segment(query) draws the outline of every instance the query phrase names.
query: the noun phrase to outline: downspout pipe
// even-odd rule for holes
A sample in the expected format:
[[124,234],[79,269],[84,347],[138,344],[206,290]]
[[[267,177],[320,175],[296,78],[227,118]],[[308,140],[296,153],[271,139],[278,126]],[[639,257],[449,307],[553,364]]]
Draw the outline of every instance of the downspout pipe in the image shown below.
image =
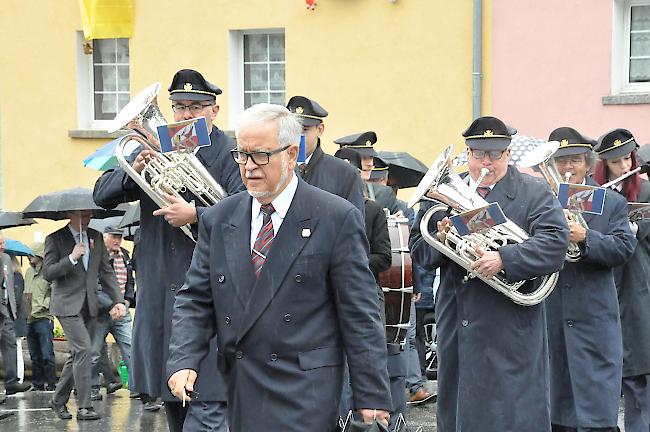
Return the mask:
[[473,119],[475,119],[481,116],[482,90],[482,6],[482,0],[474,0],[473,15],[473,59],[472,82],[472,97]]

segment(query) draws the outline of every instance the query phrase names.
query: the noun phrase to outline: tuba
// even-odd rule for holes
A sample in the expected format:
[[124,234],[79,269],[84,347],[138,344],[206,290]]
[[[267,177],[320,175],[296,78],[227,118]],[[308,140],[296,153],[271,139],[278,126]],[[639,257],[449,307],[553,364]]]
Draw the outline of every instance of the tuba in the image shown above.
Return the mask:
[[[450,210],[453,215],[489,205],[486,201],[464,182],[451,166],[451,156],[452,146],[448,146],[435,161],[420,183],[408,204],[411,207],[423,199],[438,202],[426,211],[421,220],[420,225],[421,234],[427,243],[468,271],[465,281],[477,277],[493,288],[506,296],[515,303],[524,306],[532,306],[541,302],[551,293],[558,279],[558,273],[543,276],[540,286],[530,293],[518,291],[527,282],[526,280],[508,283],[503,270],[490,278],[486,278],[472,271],[471,264],[479,258],[474,249],[479,248],[496,251],[502,246],[523,242],[529,237],[526,232],[510,220],[483,232],[460,236],[453,226],[447,234],[444,242],[439,240],[436,233],[428,232],[430,218],[437,212]],[[429,191],[434,200],[424,197]]]
[[[549,185],[556,197],[558,194],[559,184],[562,183],[562,178],[557,169],[553,156],[559,147],[560,143],[556,141],[550,141],[539,146],[526,155],[521,161],[519,165],[525,167],[529,167],[538,166],[542,175]],[[575,243],[569,243],[568,249],[565,258],[566,262],[575,262],[579,261],[581,254],[579,246]],[[564,211],[566,216],[586,229],[589,228],[581,212],[565,209]],[[567,173],[565,182],[568,182],[571,174]]]
[[[211,206],[228,196],[190,149],[162,153],[158,139],[157,127],[167,123],[157,104],[157,95],[160,89],[160,83],[154,83],[138,94],[119,112],[110,125],[108,132],[112,133],[127,126],[134,131],[121,138],[116,147],[116,157],[121,167],[159,207],[163,208],[169,204],[163,194],[178,196],[188,191],[195,195],[204,206]],[[135,145],[142,145],[145,149],[152,150],[156,153],[146,164],[141,174],[134,170],[126,158],[131,152],[124,153],[127,145],[133,149]],[[180,228],[194,241],[189,224]]]

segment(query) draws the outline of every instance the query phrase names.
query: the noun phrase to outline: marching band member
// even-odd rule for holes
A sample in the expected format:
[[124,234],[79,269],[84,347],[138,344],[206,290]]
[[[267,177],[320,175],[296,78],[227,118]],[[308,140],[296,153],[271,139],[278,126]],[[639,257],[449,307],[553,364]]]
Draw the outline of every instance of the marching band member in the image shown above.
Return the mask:
[[[636,242],[629,228],[626,201],[617,194],[607,190],[602,215],[583,213],[587,228],[567,216],[570,233],[569,240],[580,248],[579,261],[566,263],[554,290],[546,300],[547,322],[549,337],[551,387],[551,419],[553,432],[592,431],[612,432],[617,431],[618,402],[620,397],[622,356],[621,331],[613,268],[624,263],[633,252]],[[594,163],[595,156],[592,150],[593,141],[570,127],[561,127],[551,132],[549,140],[560,141],[560,147],[553,156],[561,178],[570,173],[569,183],[596,185],[587,175]]]
[[[639,221],[636,236],[638,243],[634,253],[624,265],[615,268],[615,274],[622,330],[623,354],[622,386],[624,403],[624,420],[626,432],[647,432],[650,428],[650,280],[647,276],[647,270],[650,266],[650,221]],[[624,129],[616,129],[605,134],[599,141],[597,152],[600,158],[595,167],[594,180],[602,185],[636,168],[639,163],[636,149],[637,145],[631,133]],[[628,202],[650,202],[650,183],[642,178],[636,173],[612,187],[626,198]]]
[[[438,403],[437,420],[438,432],[473,431],[507,431],[546,432],[550,430],[548,358],[544,309],[542,305],[520,306],[476,277],[467,279],[467,271],[427,244],[420,232],[420,220],[430,204],[422,204],[411,233],[410,245],[412,259],[429,271],[440,266],[442,280],[438,289],[436,309],[438,344]],[[466,139],[470,174],[465,178],[474,187],[483,167],[489,171],[479,186],[487,201],[499,203],[506,217],[531,235],[526,241],[501,247],[496,251],[480,251],[481,257],[472,264],[473,271],[489,278],[504,269],[508,281],[530,280],[525,286],[532,290],[536,282],[530,279],[556,272],[562,268],[568,243],[568,230],[561,207],[545,183],[508,166],[510,154],[508,147],[515,130],[494,117],[482,117],[475,120],[463,134]],[[429,230],[443,240],[452,226],[444,211],[432,217]]]

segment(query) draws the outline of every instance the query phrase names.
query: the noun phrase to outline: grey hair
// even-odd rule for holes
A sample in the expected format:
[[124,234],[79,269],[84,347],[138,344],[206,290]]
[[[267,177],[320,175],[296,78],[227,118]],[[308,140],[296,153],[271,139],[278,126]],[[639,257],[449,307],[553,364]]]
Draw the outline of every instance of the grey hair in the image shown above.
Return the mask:
[[597,159],[597,153],[592,150],[588,150],[585,154],[585,160],[586,162],[589,167],[589,171],[591,172],[595,166]]
[[255,123],[266,122],[276,122],[277,128],[277,139],[280,147],[294,145],[298,145],[303,128],[301,124],[291,112],[283,106],[266,103],[261,103],[252,106],[244,111],[240,119],[238,133],[243,129]]

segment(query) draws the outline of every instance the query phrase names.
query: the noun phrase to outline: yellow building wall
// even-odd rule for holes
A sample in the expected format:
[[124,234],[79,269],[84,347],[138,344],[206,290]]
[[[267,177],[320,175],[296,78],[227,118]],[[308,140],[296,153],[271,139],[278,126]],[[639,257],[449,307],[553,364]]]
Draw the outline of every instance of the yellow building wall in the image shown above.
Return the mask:
[[[323,142],[326,151],[332,153],[338,148],[331,141],[343,135],[373,129],[378,135],[377,150],[408,151],[429,165],[444,146],[455,143],[458,152],[462,149],[461,133],[472,120],[472,1],[410,0],[320,0],[315,11],[307,11],[302,0],[195,0],[188,2],[165,0],[135,0],[135,24],[130,46],[131,84],[132,95],[156,80],[166,89],[176,69],[193,67],[224,89],[217,124],[223,129],[229,128],[229,30],[280,28],[285,29],[287,98],[298,93],[315,99],[329,111]],[[83,167],[81,160],[110,139],[69,139],[67,131],[77,129],[77,31],[82,29],[77,0],[4,0],[0,23],[0,139],[2,160],[3,208],[21,211],[37,194],[75,186],[92,187],[99,173]],[[483,71],[490,70],[490,0],[483,5]],[[36,228],[11,229],[9,236],[30,242],[35,229],[47,233],[61,224],[42,223]],[[165,90],[158,99],[166,118],[172,118]],[[489,111],[489,91],[484,91],[483,110]],[[484,76],[484,89],[489,89],[489,77]]]

